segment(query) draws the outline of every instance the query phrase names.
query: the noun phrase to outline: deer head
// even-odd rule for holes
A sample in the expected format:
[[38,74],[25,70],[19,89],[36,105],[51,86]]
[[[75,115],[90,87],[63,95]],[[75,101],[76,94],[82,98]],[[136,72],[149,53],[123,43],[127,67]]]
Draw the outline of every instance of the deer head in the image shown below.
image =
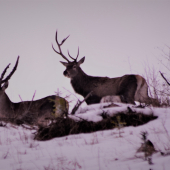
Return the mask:
[[61,47],[65,41],[66,41],[69,36],[68,35],[65,39],[64,38],[60,44],[58,41],[57,34],[57,30],[56,32],[56,34],[55,38],[58,48],[59,51],[55,50],[53,46],[52,44],[52,46],[53,50],[58,54],[61,56],[63,56],[61,57],[67,61],[68,62],[64,62],[60,61],[66,68],[67,69],[63,72],[64,76],[65,76],[72,79],[74,77],[79,73],[81,69],[80,66],[84,61],[85,59],[85,57],[81,58],[78,62],[77,60],[79,55],[79,47],[78,50],[77,57],[75,58],[73,58],[70,54],[68,50],[68,56],[74,61],[69,61],[69,60],[63,53],[61,49]]

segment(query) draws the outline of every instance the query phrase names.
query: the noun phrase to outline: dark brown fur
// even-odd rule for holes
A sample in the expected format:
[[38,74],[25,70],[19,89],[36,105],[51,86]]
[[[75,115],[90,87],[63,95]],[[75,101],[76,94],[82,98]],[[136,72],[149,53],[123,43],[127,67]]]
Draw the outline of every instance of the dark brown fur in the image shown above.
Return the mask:
[[[137,85],[137,81],[135,75],[125,75],[122,77],[115,78],[101,77],[97,77],[89,76],[84,73],[80,67],[78,67],[76,76],[72,77],[71,80],[71,84],[76,93],[77,93],[83,96],[84,97],[89,93],[92,91],[94,92],[92,94],[86,101],[87,104],[99,103],[102,97],[109,95],[120,95],[124,96],[124,101],[122,102],[133,103],[134,103],[134,96],[136,91]],[[70,65],[69,68],[66,68],[64,75],[68,77],[71,73],[68,72],[71,70]]]

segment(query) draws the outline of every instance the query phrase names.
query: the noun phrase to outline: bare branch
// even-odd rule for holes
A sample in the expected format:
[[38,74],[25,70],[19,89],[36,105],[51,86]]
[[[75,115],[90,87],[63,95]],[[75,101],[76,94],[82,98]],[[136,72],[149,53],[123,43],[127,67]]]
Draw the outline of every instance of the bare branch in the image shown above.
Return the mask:
[[36,93],[36,89],[33,95],[32,100],[33,101]]
[[170,87],[170,84],[163,74],[164,73],[162,73],[159,71],[162,77],[166,82]]
[[22,102],[23,102],[22,98],[19,94],[19,97],[21,101]]
[[74,115],[75,113],[83,102],[87,100],[87,98],[89,98],[92,94],[93,92],[92,91],[89,93],[88,94],[84,99],[83,101],[79,101],[79,99],[77,103],[72,110],[71,114]]
[[[162,61],[162,60],[157,59],[159,60],[159,61],[166,69],[170,71],[170,70]],[[169,60],[169,59],[168,58],[168,60]]]
[[32,99],[30,103],[30,105],[29,105],[27,110],[29,110],[30,109],[32,104],[33,104],[33,101],[36,93],[36,89],[33,95]]

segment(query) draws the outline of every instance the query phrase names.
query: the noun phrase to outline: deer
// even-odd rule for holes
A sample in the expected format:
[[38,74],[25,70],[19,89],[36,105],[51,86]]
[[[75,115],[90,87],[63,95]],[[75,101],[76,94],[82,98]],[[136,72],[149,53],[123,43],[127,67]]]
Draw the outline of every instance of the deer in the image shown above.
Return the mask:
[[126,103],[135,104],[135,101],[139,101],[141,103],[146,103],[150,104],[151,103],[151,99],[148,95],[148,86],[146,81],[142,76],[138,75],[131,74],[129,75],[125,75],[121,77],[110,78],[108,77],[97,77],[88,75],[81,69],[80,65],[84,63],[85,59],[85,56],[78,61],[79,51],[79,46],[78,48],[78,52],[76,58],[73,58],[70,54],[68,49],[68,55],[72,61],[69,60],[63,53],[61,47],[68,38],[70,36],[65,37],[59,44],[58,37],[58,32],[56,31],[55,39],[58,49],[57,51],[54,47],[52,43],[52,46],[53,50],[65,60],[68,62],[59,61],[66,67],[66,69],[63,73],[64,76],[70,78],[70,82],[75,92],[84,97],[84,98],[91,92],[92,92],[91,96],[86,99],[86,101],[87,105],[91,104],[100,103],[100,101],[105,101],[105,96],[108,100],[108,96],[113,96],[110,98],[117,100],[115,101]]
[[68,113],[68,101],[65,99],[56,95],[47,96],[47,97],[37,100],[33,101],[22,101],[17,103],[13,103],[9,98],[5,91],[9,85],[9,81],[12,76],[16,70],[18,65],[19,59],[19,55],[16,62],[16,63],[9,75],[4,78],[6,72],[10,65],[9,63],[2,73],[0,79],[0,119],[1,121],[10,122],[16,124],[25,124],[42,126],[46,126],[49,122],[51,120],[60,115]]

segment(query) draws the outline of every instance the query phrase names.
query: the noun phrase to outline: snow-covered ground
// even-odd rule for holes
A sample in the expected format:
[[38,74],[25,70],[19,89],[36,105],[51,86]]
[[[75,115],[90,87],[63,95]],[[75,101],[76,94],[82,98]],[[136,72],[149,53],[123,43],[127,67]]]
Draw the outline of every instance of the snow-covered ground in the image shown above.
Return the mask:
[[[5,170],[80,170],[118,170],[169,170],[170,168],[170,145],[170,108],[152,108],[138,109],[132,108],[138,112],[142,110],[145,114],[153,114],[159,117],[158,118],[144,125],[136,127],[124,127],[120,129],[116,129],[94,132],[95,133],[73,135],[57,138],[47,141],[36,141],[33,139],[35,130],[29,130],[22,127],[9,124],[5,127],[0,127],[0,169]],[[119,111],[122,110],[126,111],[127,105],[121,105],[121,107],[105,108],[101,105],[94,105],[81,108],[76,113],[76,120],[80,116],[81,118],[95,121],[102,120],[100,115],[103,110],[108,112],[109,114],[113,114],[113,110]],[[152,155],[152,164],[149,164],[144,158],[142,154],[136,152],[141,145],[142,142],[140,133],[143,131],[148,131],[148,138],[154,145],[156,150],[161,151],[168,154],[163,156],[158,152]]]

